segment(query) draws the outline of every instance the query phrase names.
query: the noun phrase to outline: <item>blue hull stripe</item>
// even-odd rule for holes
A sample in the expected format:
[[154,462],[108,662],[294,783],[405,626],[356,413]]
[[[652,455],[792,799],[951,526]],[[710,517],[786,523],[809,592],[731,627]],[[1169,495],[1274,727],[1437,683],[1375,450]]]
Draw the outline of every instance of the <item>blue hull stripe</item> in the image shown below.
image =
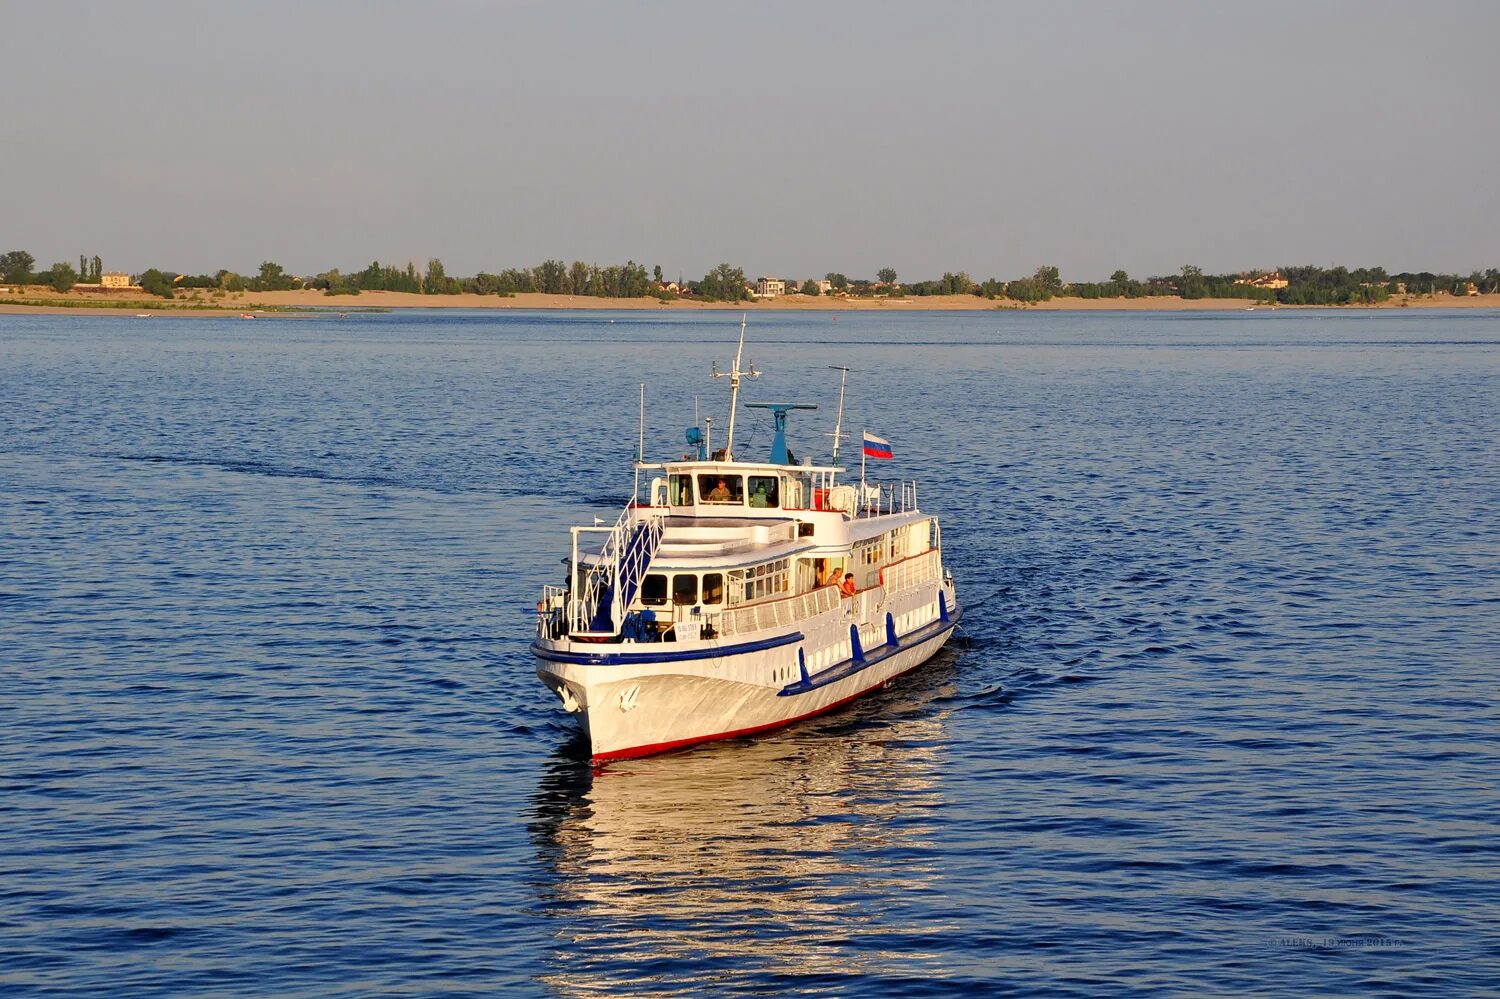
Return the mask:
[[865,651],[863,659],[850,659],[832,665],[807,679],[789,685],[778,692],[778,696],[794,696],[806,693],[856,674],[887,659],[896,654],[949,632],[957,625],[962,616],[961,608],[957,613],[951,614],[949,620],[938,620],[908,633],[896,645],[888,644]]
[[802,641],[806,638],[800,631],[757,641],[719,647],[676,651],[666,651],[672,643],[665,643],[659,647],[664,651],[641,653],[587,653],[554,650],[541,647],[539,643],[533,643],[532,650],[537,657],[546,661],[580,665],[635,665],[677,662],[716,658],[766,650]]

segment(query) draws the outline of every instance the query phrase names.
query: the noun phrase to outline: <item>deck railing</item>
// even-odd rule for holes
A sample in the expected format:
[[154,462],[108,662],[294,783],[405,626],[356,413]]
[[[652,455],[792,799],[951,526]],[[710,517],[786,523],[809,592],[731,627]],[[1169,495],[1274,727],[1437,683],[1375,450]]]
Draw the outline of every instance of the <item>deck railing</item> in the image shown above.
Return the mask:
[[785,627],[820,615],[839,607],[840,595],[837,587],[830,585],[799,595],[756,604],[728,609],[719,615],[717,628],[721,636],[742,635],[778,627]]
[[880,584],[888,594],[894,594],[921,584],[938,580],[941,576],[942,567],[940,550],[933,549],[884,567],[880,572]]
[[901,513],[918,512],[917,493],[917,484],[915,480],[906,480],[894,483],[880,483],[868,482],[862,484],[863,494],[860,485],[852,486],[856,499],[852,513],[857,519]]

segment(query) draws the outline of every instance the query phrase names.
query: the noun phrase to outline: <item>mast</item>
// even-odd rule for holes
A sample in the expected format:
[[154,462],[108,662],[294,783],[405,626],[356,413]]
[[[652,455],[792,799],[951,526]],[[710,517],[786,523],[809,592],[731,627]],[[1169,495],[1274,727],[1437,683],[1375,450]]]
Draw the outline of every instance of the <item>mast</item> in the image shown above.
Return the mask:
[[751,362],[747,370],[742,371],[740,367],[744,344],[747,319],[747,312],[742,317],[740,336],[732,371],[726,373],[713,370],[711,376],[715,378],[723,377],[727,374],[730,379],[731,389],[731,402],[724,459],[731,462],[735,459],[733,453],[735,418],[742,376],[747,376],[758,379],[759,375]]
[[828,366],[832,369],[841,371],[840,394],[834,434],[834,440],[831,464],[836,466],[839,460],[842,414],[845,395],[845,385],[849,368],[844,366]]
[[635,457],[634,468],[634,482],[633,499],[638,501],[640,496],[639,491],[639,483],[641,466],[644,461],[644,428],[645,384],[640,382],[639,427],[638,446]]

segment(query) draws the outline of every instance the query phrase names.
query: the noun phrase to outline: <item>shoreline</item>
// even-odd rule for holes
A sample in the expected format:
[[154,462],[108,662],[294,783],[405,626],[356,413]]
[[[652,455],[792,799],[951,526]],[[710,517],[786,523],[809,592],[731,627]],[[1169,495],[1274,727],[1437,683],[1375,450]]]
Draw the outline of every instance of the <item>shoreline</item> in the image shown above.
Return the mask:
[[1027,303],[965,295],[880,299],[790,296],[736,303],[687,300],[660,301],[654,297],[625,299],[523,292],[508,298],[470,294],[436,295],[373,291],[354,296],[328,296],[317,290],[239,293],[229,297],[163,300],[94,292],[59,294],[45,289],[0,296],[0,315],[129,315],[148,312],[151,318],[179,316],[238,318],[241,313],[258,313],[257,318],[273,318],[279,315],[313,315],[411,309],[538,310],[813,312],[929,312],[933,311],[1072,312],[1120,311],[1133,312],[1336,310],[1391,309],[1500,309],[1500,293],[1472,296],[1395,296],[1382,303],[1350,305],[1271,305],[1243,299],[1183,299],[1173,296],[1102,299],[1059,297],[1046,302]]

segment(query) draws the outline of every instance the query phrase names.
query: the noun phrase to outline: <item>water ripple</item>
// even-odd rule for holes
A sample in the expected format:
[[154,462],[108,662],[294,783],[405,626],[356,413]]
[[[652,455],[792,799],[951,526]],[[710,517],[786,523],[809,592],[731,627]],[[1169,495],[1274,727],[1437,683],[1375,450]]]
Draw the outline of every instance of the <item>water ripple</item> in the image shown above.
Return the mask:
[[[0,984],[5,995],[651,994],[1484,994],[1495,991],[1500,927],[1500,717],[1493,669],[1500,660],[1500,316],[1296,311],[1248,315],[897,315],[760,318],[757,357],[786,398],[830,399],[826,367],[860,354],[849,418],[886,434],[936,512],[967,609],[962,636],[924,670],[846,710],[775,734],[593,771],[585,742],[535,679],[526,632],[537,586],[558,580],[568,524],[613,516],[626,492],[643,350],[650,353],[648,436],[672,455],[699,397],[722,426],[722,401],[700,377],[738,331],[728,316],[409,314],[255,324],[0,316],[0,720]],[[744,447],[764,449],[770,427],[747,418]]]

